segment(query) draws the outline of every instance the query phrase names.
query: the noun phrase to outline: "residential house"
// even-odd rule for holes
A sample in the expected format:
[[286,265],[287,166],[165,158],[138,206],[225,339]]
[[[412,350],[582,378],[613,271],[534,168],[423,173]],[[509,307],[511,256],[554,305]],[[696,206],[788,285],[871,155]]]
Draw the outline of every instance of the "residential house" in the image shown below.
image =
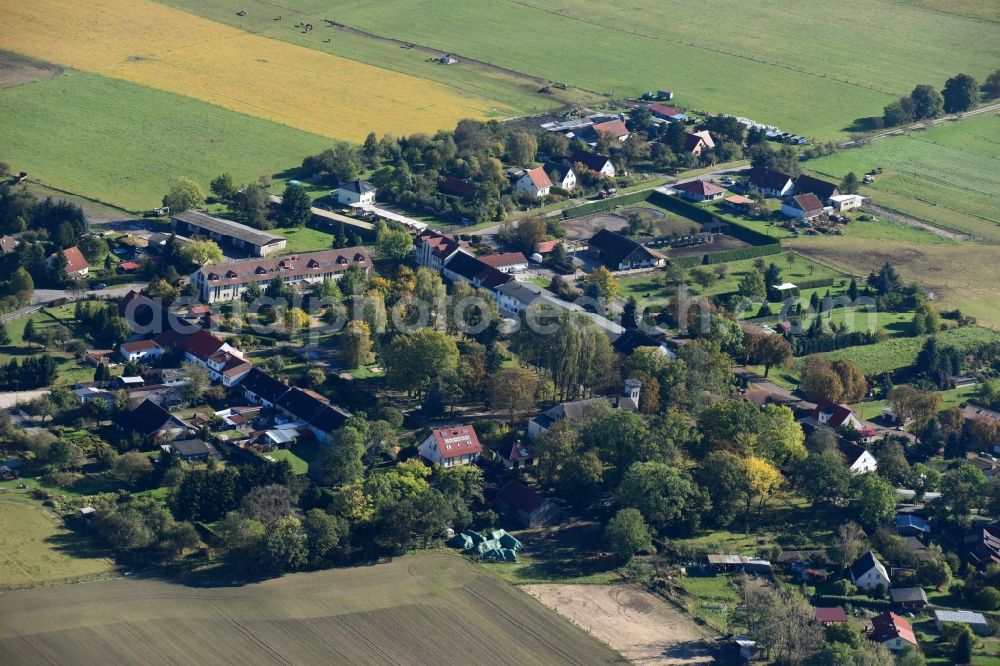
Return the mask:
[[482,452],[482,448],[474,428],[470,425],[460,425],[443,428],[435,429],[418,445],[420,456],[432,464],[437,464],[443,467],[472,464],[479,458]]
[[342,183],[334,190],[333,195],[337,203],[344,205],[360,204],[363,205],[374,205],[377,188],[369,182],[359,180],[355,180],[348,182]]
[[191,431],[188,425],[168,412],[159,405],[147,399],[131,410],[118,413],[111,419],[117,427],[127,434],[152,437],[157,440],[168,442]]
[[127,362],[132,362],[134,361],[147,363],[159,358],[167,351],[153,340],[138,340],[138,341],[122,343],[119,347],[118,354]]
[[202,329],[198,329],[179,344],[177,348],[184,356],[186,360],[202,366],[207,370],[212,381],[218,381],[229,387],[238,382],[241,377],[249,372],[252,366],[243,358],[239,350]]
[[533,467],[537,464],[538,457],[531,448],[523,443],[519,440],[515,440],[500,445],[496,451],[496,453],[507,469],[519,469]]
[[850,581],[860,589],[866,591],[875,590],[879,585],[888,590],[891,580],[886,567],[877,559],[872,551],[868,551],[854,562],[849,568]]
[[561,403],[548,409],[544,413],[529,420],[527,430],[528,439],[534,439],[548,431],[557,421],[576,421],[586,415],[588,408],[604,403],[615,409],[623,409],[629,411],[637,411],[641,390],[641,382],[633,379],[625,380],[622,395],[611,397],[604,396]]
[[824,425],[834,430],[838,430],[844,427],[850,426],[857,430],[861,429],[863,426],[862,422],[856,417],[850,407],[844,404],[836,404],[825,401],[821,401],[817,406],[810,414],[819,424]]
[[710,201],[722,198],[725,192],[724,189],[708,181],[699,179],[671,186],[677,191],[680,197],[689,200],[698,202],[705,201]]
[[989,635],[991,632],[985,616],[981,613],[964,610],[937,610],[933,611],[936,627],[940,632],[946,624],[962,624],[966,625],[976,634],[982,636]]
[[684,148],[684,152],[695,156],[700,156],[705,151],[715,148],[715,143],[708,130],[703,131],[695,132],[687,135],[685,139]]
[[[66,273],[69,278],[78,278],[88,276],[90,266],[80,249],[74,246],[61,251],[65,259],[65,267]],[[46,260],[46,267],[52,271],[58,270],[56,262],[59,256],[60,252],[54,252]]]
[[758,192],[766,196],[783,197],[794,192],[794,180],[786,174],[762,167],[755,167],[751,170],[748,182],[748,188],[750,192]]
[[666,256],[658,252],[622,235],[606,229],[600,229],[588,242],[588,251],[609,268],[616,271],[644,268],[663,267],[666,262]]
[[726,209],[736,213],[743,214],[749,213],[753,205],[753,200],[741,195],[733,195],[728,197],[723,201],[723,205]]
[[686,120],[686,115],[674,107],[654,103],[647,106],[653,117],[668,121],[677,122]]
[[590,129],[595,140],[600,139],[617,142],[623,142],[628,139],[630,133],[625,124],[620,118],[593,124]]
[[73,394],[81,405],[87,404],[95,400],[100,399],[105,401],[107,410],[110,410],[114,406],[115,395],[113,392],[101,389],[94,386],[88,386],[79,388],[73,390]]
[[917,642],[911,625],[908,620],[890,611],[886,611],[871,619],[872,626],[868,633],[869,640],[879,643],[892,652],[898,652],[909,646],[917,647]]
[[519,178],[514,185],[514,192],[526,193],[535,198],[542,198],[548,195],[552,186],[552,182],[543,167],[536,167],[526,171],[524,175]]
[[454,254],[462,249],[462,243],[453,238],[431,230],[425,230],[416,236],[414,240],[415,254],[415,259],[418,265],[440,272],[445,264]]
[[893,588],[889,590],[890,598],[894,606],[907,609],[921,609],[928,605],[928,599],[926,593],[923,588],[917,587],[909,587],[905,588]]
[[555,295],[543,288],[531,282],[513,280],[501,286],[495,291],[499,310],[502,314],[510,316],[518,316],[532,303],[539,299],[557,301]]
[[610,158],[587,151],[581,150],[575,150],[566,161],[567,166],[576,168],[576,164],[581,164],[586,168],[599,174],[606,177],[613,178],[616,174],[616,170]]
[[814,608],[814,616],[815,620],[824,626],[847,623],[849,619],[846,613],[842,607],[838,606],[834,607],[818,607]]
[[919,517],[912,514],[897,514],[895,521],[895,528],[900,536],[905,537],[928,537],[931,531],[930,525],[926,521]]
[[456,196],[462,198],[470,197],[475,194],[476,187],[475,183],[469,179],[459,179],[452,176],[447,176],[439,182],[437,187],[439,192],[446,195]]
[[815,194],[807,193],[792,196],[788,201],[782,203],[781,211],[783,215],[791,218],[807,220],[812,220],[819,217],[826,212],[821,201]]
[[215,241],[228,243],[234,247],[248,250],[251,256],[263,257],[278,252],[286,247],[287,239],[249,226],[209,215],[203,212],[192,210],[187,210],[171,216],[171,226],[177,232],[192,236],[199,235]]
[[967,447],[973,450],[983,450],[989,448],[989,443],[977,440],[972,436],[972,432],[969,426],[974,421],[984,420],[993,422],[1000,425],[1000,413],[974,405],[968,404],[963,409],[963,427],[967,442]]
[[509,252],[486,255],[480,255],[478,258],[481,262],[498,270],[504,273],[517,273],[528,269],[528,259],[520,252]]
[[290,390],[289,386],[274,378],[258,368],[252,368],[240,382],[238,386],[249,403],[269,408],[273,408],[281,397]]
[[800,175],[795,182],[795,192],[798,194],[813,194],[825,205],[830,205],[832,197],[841,195],[839,188],[836,184],[806,175]]
[[536,249],[536,253],[544,257],[548,256],[554,252],[556,247],[562,243],[562,241],[557,239],[542,241],[537,244]]
[[839,436],[838,441],[838,448],[852,474],[857,475],[867,473],[874,473],[877,469],[877,460],[872,453],[863,447],[858,445]]
[[831,196],[828,203],[834,210],[841,213],[860,208],[864,201],[864,197],[856,194],[844,194]]
[[548,163],[545,167],[551,181],[555,186],[568,191],[574,189],[577,184],[577,176],[575,171],[571,166],[555,163]]
[[203,461],[212,458],[220,458],[219,452],[213,445],[198,438],[193,439],[175,440],[169,444],[165,444],[161,447],[178,455],[185,460],[189,462]]
[[11,253],[20,245],[20,241],[14,237],[9,235],[0,236],[0,255]]
[[510,480],[496,493],[495,502],[499,512],[515,520],[526,528],[556,524],[561,518],[561,509],[552,500],[545,498],[534,490],[515,480]]

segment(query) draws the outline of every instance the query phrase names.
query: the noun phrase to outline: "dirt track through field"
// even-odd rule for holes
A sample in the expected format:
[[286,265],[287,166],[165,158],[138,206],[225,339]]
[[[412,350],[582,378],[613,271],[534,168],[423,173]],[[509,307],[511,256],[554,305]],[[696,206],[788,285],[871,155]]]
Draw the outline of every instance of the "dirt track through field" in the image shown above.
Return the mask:
[[0,50],[0,88],[7,87],[44,79],[54,78],[62,75],[63,70],[58,66],[33,60],[20,55]]
[[713,662],[707,645],[714,637],[681,612],[653,594],[632,586],[539,584],[522,586],[524,590],[609,645],[635,664],[646,666],[704,664]]

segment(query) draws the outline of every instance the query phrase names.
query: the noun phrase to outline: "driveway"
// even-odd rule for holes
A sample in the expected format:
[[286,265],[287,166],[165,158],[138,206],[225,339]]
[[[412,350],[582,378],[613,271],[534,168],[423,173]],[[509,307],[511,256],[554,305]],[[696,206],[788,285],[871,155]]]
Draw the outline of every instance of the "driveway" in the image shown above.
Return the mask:
[[8,409],[18,404],[25,404],[39,397],[49,394],[49,390],[28,390],[30,391],[7,392],[0,392],[0,409]]
[[87,290],[83,291],[42,289],[35,290],[32,300],[34,304],[43,304],[59,298],[66,298],[70,300],[78,300],[87,296],[114,298],[120,298],[133,290],[138,291],[146,287],[148,283],[140,282],[128,283],[101,290]]

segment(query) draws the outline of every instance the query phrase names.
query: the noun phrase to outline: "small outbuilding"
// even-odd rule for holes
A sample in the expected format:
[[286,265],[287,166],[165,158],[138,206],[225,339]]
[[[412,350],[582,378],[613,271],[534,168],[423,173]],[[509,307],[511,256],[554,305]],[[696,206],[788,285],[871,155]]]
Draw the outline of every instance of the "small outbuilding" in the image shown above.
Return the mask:
[[933,612],[936,626],[939,631],[946,625],[950,623],[967,625],[972,631],[978,635],[987,635],[989,632],[989,626],[985,616],[981,613],[964,610],[936,610]]

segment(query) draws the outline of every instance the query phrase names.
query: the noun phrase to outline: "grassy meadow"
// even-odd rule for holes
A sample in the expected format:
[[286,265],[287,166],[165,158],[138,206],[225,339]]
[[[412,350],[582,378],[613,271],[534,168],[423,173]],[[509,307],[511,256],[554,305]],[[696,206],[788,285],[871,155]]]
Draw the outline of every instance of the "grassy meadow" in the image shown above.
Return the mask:
[[75,71],[60,78],[0,89],[0,143],[3,147],[3,159],[19,170],[28,170],[32,178],[137,211],[157,206],[173,180],[181,174],[200,182],[207,191],[209,180],[227,171],[239,182],[255,180],[259,175],[297,166],[306,155],[317,153],[329,145],[327,139],[184,97],[117,80]]
[[804,166],[810,171],[838,180],[849,171],[862,174],[879,166],[883,169],[873,185],[862,187],[861,192],[875,203],[920,219],[943,228],[971,235],[989,242],[1000,242],[1000,210],[996,204],[1000,194],[1000,115],[983,114],[966,120],[944,124],[928,131],[917,131],[907,135],[889,137],[864,146],[807,162]]
[[86,664],[169,662],[174,663],[432,663],[446,665],[486,663],[550,664],[560,662],[584,664],[626,664],[619,655],[534,599],[466,559],[446,553],[422,553],[371,566],[290,575],[257,583],[226,587],[189,586],[136,577],[92,584],[10,592],[0,597],[0,645],[7,663],[68,662]]
[[[824,354],[832,360],[842,359],[856,363],[866,375],[877,374],[910,366],[914,364],[921,349],[929,336],[924,335],[912,337],[895,337],[877,344],[849,347]],[[1000,341],[1000,333],[981,327],[964,327],[941,332],[937,334],[939,344],[964,349],[976,344],[989,341]]]
[[511,115],[503,103],[473,95],[434,82],[257,35],[146,0],[103,0],[97,4],[74,0],[43,0],[6,7],[0,42],[6,49],[60,65],[138,83],[328,137],[360,141],[373,129],[400,134],[451,128],[462,118]]
[[[366,31],[451,52],[602,94],[612,92],[617,97],[666,88],[677,92],[677,103],[698,110],[735,113],[818,138],[837,138],[856,118],[878,115],[886,103],[924,81],[942,85],[945,79],[963,70],[981,79],[995,67],[1000,26],[990,18],[996,10],[985,0],[966,0],[960,13],[938,4],[851,0],[835,4],[812,0],[791,7],[781,0],[741,4],[715,0],[695,5],[674,0],[638,0],[627,5],[587,0],[526,1],[497,3],[486,0],[399,0],[392,3],[303,0],[284,18],[321,25],[325,17]],[[191,0],[165,0],[170,4],[237,25],[243,23],[230,5],[220,2],[196,3]],[[341,54],[398,69],[399,53],[387,58],[373,49],[352,53],[345,45]],[[258,29],[284,11],[262,2],[250,3],[248,13],[265,13],[250,23]],[[290,40],[305,39],[273,26],[266,34]],[[847,16],[864,17],[841,30]],[[809,48],[802,48],[803,31],[809,32]],[[321,32],[309,42],[321,42],[329,33]],[[344,42],[340,30],[329,38]]]

